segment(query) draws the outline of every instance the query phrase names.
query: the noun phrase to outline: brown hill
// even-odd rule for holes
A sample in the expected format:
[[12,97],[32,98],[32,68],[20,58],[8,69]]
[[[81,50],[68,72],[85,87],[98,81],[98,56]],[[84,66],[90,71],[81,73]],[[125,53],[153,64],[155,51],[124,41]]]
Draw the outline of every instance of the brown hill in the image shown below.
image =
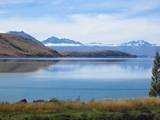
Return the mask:
[[58,52],[52,49],[50,49],[41,44],[36,44],[38,43],[31,41],[33,40],[29,40],[29,39],[14,35],[8,34],[0,33],[0,57],[28,57],[26,56],[34,57],[57,57],[61,56]]

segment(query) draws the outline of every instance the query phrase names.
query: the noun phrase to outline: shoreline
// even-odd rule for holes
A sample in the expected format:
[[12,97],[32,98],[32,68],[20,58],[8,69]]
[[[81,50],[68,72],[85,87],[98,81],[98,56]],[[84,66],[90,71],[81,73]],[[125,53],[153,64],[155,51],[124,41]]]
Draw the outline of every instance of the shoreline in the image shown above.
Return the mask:
[[81,61],[86,60],[112,60],[117,59],[117,60],[132,59],[153,59],[153,57],[0,57],[0,61],[11,60],[15,60],[24,61],[22,60],[31,61],[46,61],[61,60],[76,60],[74,61],[79,60],[83,60]]

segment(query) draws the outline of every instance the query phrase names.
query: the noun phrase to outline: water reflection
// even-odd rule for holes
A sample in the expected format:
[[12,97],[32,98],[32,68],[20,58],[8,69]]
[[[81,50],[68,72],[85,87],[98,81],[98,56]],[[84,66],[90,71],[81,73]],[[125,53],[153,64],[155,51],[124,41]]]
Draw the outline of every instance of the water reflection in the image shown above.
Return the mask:
[[[53,76],[55,77],[52,79],[88,79],[95,80],[93,79],[102,80],[109,80],[114,79],[118,80],[125,79],[123,80],[131,79],[148,78],[151,76],[151,72],[152,60],[138,59],[126,59],[122,60],[112,60],[114,61],[109,60],[97,61],[98,60],[92,61],[68,61],[63,60],[58,62],[57,64],[49,66],[47,69],[48,72],[44,74],[47,74],[47,78]],[[42,72],[41,77],[46,77]]]
[[51,65],[55,64],[57,61],[53,62],[48,62],[32,61],[25,62],[15,61],[7,61],[3,62],[5,61],[2,62],[1,60],[0,65],[0,73],[20,73],[33,72],[38,71],[38,70],[47,68]]
[[83,61],[79,60],[75,61],[69,60],[70,61],[62,60],[58,62],[58,63],[53,66],[49,66],[48,69],[48,71],[74,71],[87,67],[97,67],[104,66],[108,67],[112,66],[116,66],[122,69],[126,70],[126,69],[130,71],[140,71],[147,70],[151,69],[152,64],[152,60],[151,59],[149,60],[145,60],[144,58],[144,61],[138,60],[134,59],[136,60],[128,59],[130,60],[123,59],[125,60],[104,60],[100,61],[98,60],[87,61],[89,60]]
[[31,100],[36,99],[47,99],[55,97],[61,99],[75,99],[80,95],[82,100],[89,100],[93,98],[97,99],[116,98],[126,98],[143,97],[148,95],[148,90],[150,83],[151,71],[152,63],[152,59],[138,59],[133,59],[74,59],[67,60],[69,59],[60,59],[56,60],[52,59],[38,60],[23,60],[18,61],[14,60],[0,61],[0,101],[15,101],[24,98]]
[[[85,79],[92,78],[102,79],[113,78],[122,78],[126,79],[131,78],[145,78],[151,75],[150,73],[152,64],[152,60],[150,59],[105,59],[99,60],[95,59],[89,60],[78,60],[80,59],[74,60],[67,60],[61,59],[63,60],[56,60],[38,61],[34,60],[24,61],[0,61],[0,74],[4,77],[6,76],[1,73],[24,73],[28,74],[29,73],[34,77],[43,78],[41,79],[49,78],[56,79],[65,78],[63,77],[70,79],[81,78]],[[115,76],[115,74],[117,75],[119,76]],[[66,76],[61,76],[64,75]]]

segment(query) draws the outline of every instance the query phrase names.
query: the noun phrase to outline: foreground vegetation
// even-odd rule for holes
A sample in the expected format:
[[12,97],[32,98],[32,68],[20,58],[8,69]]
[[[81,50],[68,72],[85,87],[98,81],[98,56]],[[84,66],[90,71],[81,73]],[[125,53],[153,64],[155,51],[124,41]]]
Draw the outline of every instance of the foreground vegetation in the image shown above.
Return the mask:
[[61,101],[54,99],[53,99],[49,101],[37,101],[30,103],[25,103],[21,102],[10,104],[12,103],[1,103],[0,106],[0,120],[160,120],[160,99],[158,98],[146,98],[144,99],[122,100],[114,100],[94,101],[94,100],[89,102],[71,101]]
[[156,97],[160,97],[160,55],[157,51],[155,58],[152,70],[152,78],[150,90],[149,92],[149,96],[154,97],[152,96]]

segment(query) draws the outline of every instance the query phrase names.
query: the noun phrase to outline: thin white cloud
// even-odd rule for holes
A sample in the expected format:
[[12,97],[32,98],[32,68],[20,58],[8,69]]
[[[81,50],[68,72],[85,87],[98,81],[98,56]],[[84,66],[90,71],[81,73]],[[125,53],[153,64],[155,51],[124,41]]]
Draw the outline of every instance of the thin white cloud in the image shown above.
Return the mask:
[[[0,6],[5,6],[5,10],[6,8],[8,12],[11,17],[15,16],[14,13],[15,12],[16,16],[19,13],[26,13],[27,8],[29,11],[30,7],[31,6],[25,6],[25,4],[29,3],[33,3],[36,4],[36,7],[32,6],[32,10],[34,11],[29,14],[20,14],[21,16],[28,17],[33,17],[32,14],[33,13],[37,13],[43,9],[45,11],[40,14],[39,13],[39,18],[42,14],[43,17],[45,14],[52,16],[56,14],[57,16],[59,15],[70,14],[68,15],[75,14],[100,14],[113,14],[113,13],[118,15],[119,14],[122,16],[126,17],[127,16],[132,16],[138,14],[143,14],[143,12],[151,11],[155,9],[159,8],[160,4],[160,0],[118,0],[120,1],[114,0],[69,0],[0,0]],[[22,8],[14,7],[15,4],[24,4],[24,7],[25,8]],[[153,13],[149,12],[148,14],[152,14]],[[7,5],[12,5],[8,7],[7,6]],[[12,11],[14,8],[14,12],[12,12]],[[12,9],[9,8],[12,7]]]
[[47,38],[48,37],[53,36],[64,37],[72,39],[79,40],[82,42],[96,42],[109,43],[107,44],[113,43],[117,43],[124,42],[130,40],[134,40],[141,39],[148,40],[152,42],[160,43],[160,37],[159,39],[160,31],[160,21],[156,19],[152,18],[144,18],[126,19],[118,18],[113,16],[105,15],[97,15],[93,16],[81,15],[75,15],[71,17],[70,16],[69,21],[63,21],[59,22],[52,18],[45,18],[25,20],[19,19],[17,18],[5,20],[0,20],[1,25],[0,28],[0,32],[6,32],[12,30],[23,30],[27,32],[41,40],[43,40]]
[[21,4],[24,3],[22,4],[28,3],[35,2],[35,0],[0,0],[0,5],[6,5],[17,4]]
[[[125,14],[125,16],[133,16],[137,14],[141,14],[143,17],[143,13],[151,14],[157,12],[155,11],[154,10],[158,8],[159,8],[160,4],[160,0],[147,0],[149,1],[143,0],[137,0],[139,1],[135,0],[133,4],[131,1],[131,3],[127,5],[127,10]],[[155,12],[149,12],[152,11],[153,10],[153,11]]]

